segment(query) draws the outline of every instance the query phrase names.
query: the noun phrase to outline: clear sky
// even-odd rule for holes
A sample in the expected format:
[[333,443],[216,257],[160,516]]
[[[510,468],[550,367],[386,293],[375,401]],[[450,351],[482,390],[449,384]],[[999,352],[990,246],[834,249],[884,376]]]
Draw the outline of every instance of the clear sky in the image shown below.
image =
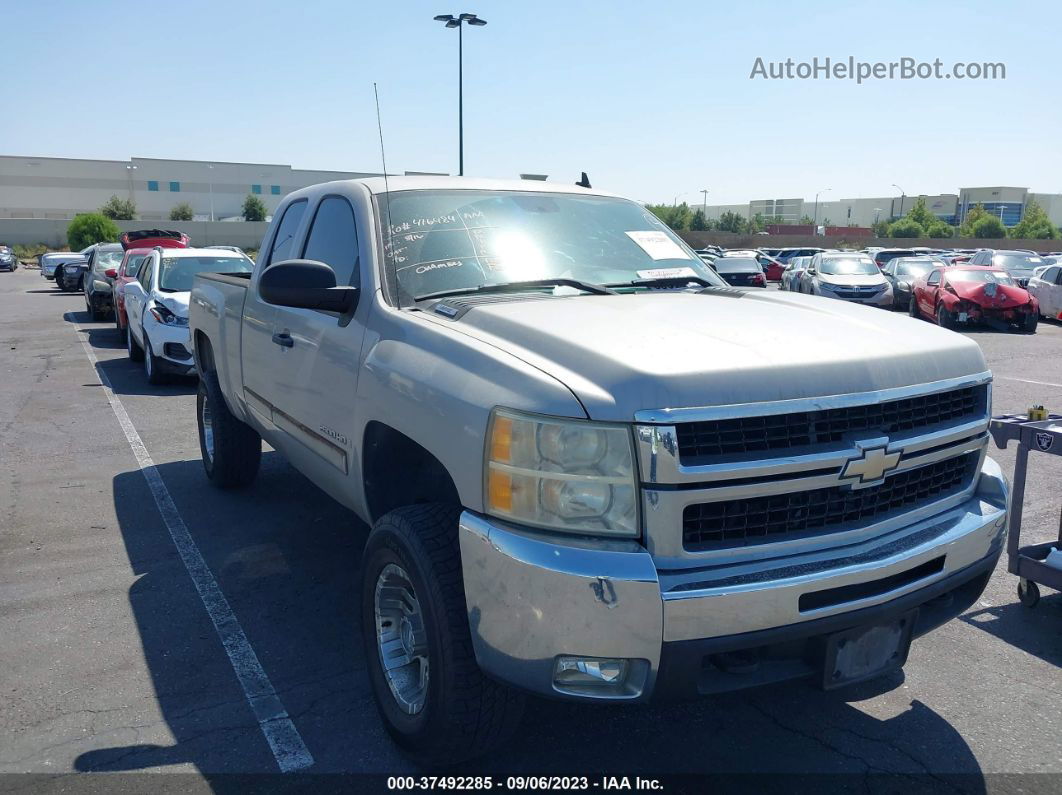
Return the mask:
[[[420,0],[320,0],[239,2],[192,0],[166,4],[118,1],[0,0],[4,31],[0,67],[0,154],[123,159],[130,156],[286,163],[298,168],[380,170],[372,82],[379,84],[389,170],[457,171],[457,33],[432,20],[433,14],[475,12],[489,25],[465,30],[466,174],[507,177],[530,171],[568,182],[585,169],[594,184],[644,201],[701,200],[700,189],[709,188],[709,203],[741,202],[757,198],[806,197],[830,187],[830,198],[895,195],[894,182],[909,194],[953,192],[964,186],[1009,185],[1062,193],[1058,44],[1062,2],[787,2],[475,0],[456,6]],[[1006,80],[768,81],[748,78],[756,59],[802,61],[817,57],[872,62],[911,57],[920,61],[1005,62]]]

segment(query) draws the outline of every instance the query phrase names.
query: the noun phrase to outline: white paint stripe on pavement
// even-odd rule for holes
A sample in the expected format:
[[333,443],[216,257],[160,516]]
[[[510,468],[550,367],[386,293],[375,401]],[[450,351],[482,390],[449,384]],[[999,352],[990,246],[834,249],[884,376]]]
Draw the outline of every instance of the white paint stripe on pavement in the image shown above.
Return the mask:
[[1062,388],[1062,384],[1020,378],[1000,375],[994,375],[995,378],[1026,383],[1051,387]]
[[285,709],[240,624],[185,524],[158,470],[121,402],[72,314],[68,313],[66,318],[73,326],[146,480],[165,524],[220,639],[251,708],[282,772],[291,772],[311,766],[314,760]]

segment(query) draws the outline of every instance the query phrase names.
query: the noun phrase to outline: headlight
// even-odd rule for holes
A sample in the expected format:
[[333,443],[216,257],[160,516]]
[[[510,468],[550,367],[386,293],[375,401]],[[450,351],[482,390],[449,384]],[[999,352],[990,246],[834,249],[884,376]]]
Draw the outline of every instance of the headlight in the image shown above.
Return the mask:
[[485,502],[487,513],[528,525],[581,534],[633,537],[638,535],[637,495],[630,432],[626,427],[575,420],[564,420],[524,414],[504,409],[495,409],[491,418],[486,448]]
[[176,315],[164,305],[156,301],[154,305],[149,310],[156,320],[166,325],[183,327],[188,325],[188,319]]

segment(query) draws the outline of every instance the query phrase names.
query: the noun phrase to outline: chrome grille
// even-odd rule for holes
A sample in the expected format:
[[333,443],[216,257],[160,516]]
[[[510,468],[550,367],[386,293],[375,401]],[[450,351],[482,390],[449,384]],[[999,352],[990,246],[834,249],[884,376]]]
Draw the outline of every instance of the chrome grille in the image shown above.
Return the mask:
[[745,453],[778,450],[838,442],[848,433],[873,431],[888,435],[928,427],[945,422],[957,423],[984,415],[986,408],[988,386],[983,384],[952,390],[871,404],[792,413],[683,423],[676,426],[679,457],[684,465],[695,465],[711,458]]
[[979,453],[971,453],[894,474],[877,486],[861,489],[840,486],[773,495],[687,505],[683,513],[683,546],[688,551],[696,552],[750,546],[812,535],[821,535],[856,528],[883,514],[895,511],[910,511],[927,504],[959,493],[969,485],[979,458]]

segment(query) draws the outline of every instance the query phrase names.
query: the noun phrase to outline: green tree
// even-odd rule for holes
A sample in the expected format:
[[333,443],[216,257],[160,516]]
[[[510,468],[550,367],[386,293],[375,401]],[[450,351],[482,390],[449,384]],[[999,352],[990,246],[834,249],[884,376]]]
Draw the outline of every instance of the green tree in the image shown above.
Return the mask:
[[968,211],[960,227],[959,236],[964,238],[975,237],[974,230],[974,226],[981,220],[989,215],[982,204],[979,203]]
[[112,195],[104,205],[100,207],[99,213],[113,220],[134,220],[136,216],[136,204],[130,199],[126,200],[120,199],[115,195]]
[[912,219],[905,217],[891,224],[888,229],[889,237],[896,238],[920,238],[925,236],[925,231],[921,225]]
[[800,218],[799,223],[801,225],[812,225],[815,223],[811,216],[805,214]]
[[268,210],[262,200],[253,194],[248,194],[243,204],[242,211],[244,220],[251,222],[264,221]]
[[972,237],[980,239],[1000,239],[1006,237],[1006,229],[1002,221],[994,215],[987,214],[975,222],[972,229]]
[[718,220],[718,230],[737,233],[747,233],[748,229],[748,223],[744,217],[736,213],[729,211],[724,211]]
[[882,219],[873,223],[871,227],[874,236],[878,238],[888,237],[889,221]]
[[768,223],[766,218],[760,213],[755,213],[751,222],[749,231],[754,233],[764,231]]
[[691,231],[707,231],[709,227],[708,221],[702,209],[698,209],[693,213],[689,227]]
[[1022,219],[1016,226],[1010,229],[1008,236],[1019,239],[1056,239],[1060,237],[1059,229],[1051,221],[1044,209],[1035,200],[1030,200],[1026,206]]
[[173,207],[169,214],[169,220],[176,221],[192,221],[194,217],[194,208],[187,202],[181,202]]
[[915,222],[924,230],[928,230],[931,224],[938,220],[936,216],[926,207],[925,200],[920,197],[904,217]]
[[116,242],[120,234],[120,230],[114,221],[100,213],[85,213],[76,215],[67,227],[67,242],[71,249],[77,251],[95,243],[106,242]]
[[949,238],[954,235],[954,231],[953,227],[938,219],[936,219],[929,224],[925,229],[925,236],[931,238]]

